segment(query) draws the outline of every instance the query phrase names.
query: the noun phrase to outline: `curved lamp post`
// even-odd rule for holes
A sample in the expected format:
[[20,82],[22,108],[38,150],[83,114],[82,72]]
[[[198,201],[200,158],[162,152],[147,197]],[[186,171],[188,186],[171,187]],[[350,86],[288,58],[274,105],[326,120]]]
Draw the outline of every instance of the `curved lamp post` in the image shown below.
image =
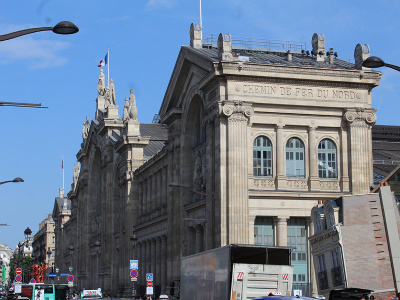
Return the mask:
[[3,35],[0,35],[0,41],[3,41],[15,38],[24,35],[42,31],[47,31],[51,30],[55,33],[60,34],[72,34],[76,33],[80,30],[79,29],[76,25],[71,22],[67,21],[63,21],[52,27],[46,27],[32,28],[19,31]]
[[15,179],[7,181],[0,182],[0,185],[3,184],[11,182],[24,182],[24,180],[22,178],[18,177],[15,178]]
[[362,66],[369,68],[377,68],[385,66],[391,68],[395,70],[400,71],[400,67],[398,67],[398,66],[386,63],[380,58],[375,56],[370,56],[365,60],[363,61]]

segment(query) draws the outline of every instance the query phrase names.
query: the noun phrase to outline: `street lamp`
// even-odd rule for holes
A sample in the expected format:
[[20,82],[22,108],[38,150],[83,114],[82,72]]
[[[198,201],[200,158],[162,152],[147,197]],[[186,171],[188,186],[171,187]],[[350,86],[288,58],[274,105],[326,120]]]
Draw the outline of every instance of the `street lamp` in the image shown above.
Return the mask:
[[0,182],[0,186],[2,184],[13,182],[24,182],[24,180],[22,178],[18,177],[15,178],[15,179],[7,181]]
[[[49,246],[48,249],[46,253],[48,257],[47,265],[48,267],[48,275],[50,272],[50,260],[52,252]],[[54,283],[54,276],[53,278],[53,285]]]
[[29,34],[42,31],[47,31],[51,30],[55,33],[60,34],[72,34],[76,33],[80,30],[79,29],[76,25],[71,22],[67,21],[63,21],[52,27],[46,27],[32,28],[14,32],[8,34],[2,35],[0,35],[0,41],[3,41],[11,39],[28,34]]
[[385,66],[391,68],[395,70],[400,71],[400,67],[398,67],[398,66],[386,63],[380,58],[375,56],[371,56],[364,60],[362,64],[363,67],[372,68],[377,68]]

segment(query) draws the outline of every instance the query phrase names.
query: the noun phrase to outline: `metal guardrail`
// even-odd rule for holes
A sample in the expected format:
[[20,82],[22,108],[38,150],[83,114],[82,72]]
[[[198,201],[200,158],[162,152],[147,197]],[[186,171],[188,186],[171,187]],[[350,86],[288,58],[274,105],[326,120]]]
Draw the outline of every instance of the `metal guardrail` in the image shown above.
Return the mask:
[[[232,36],[232,50],[243,50],[264,51],[281,52],[285,52],[289,50],[294,53],[301,53],[302,50],[306,50],[306,42],[288,41],[279,40],[263,39],[250,38],[240,37],[236,37]],[[218,35],[207,33],[203,33],[203,46],[217,48],[218,40]]]

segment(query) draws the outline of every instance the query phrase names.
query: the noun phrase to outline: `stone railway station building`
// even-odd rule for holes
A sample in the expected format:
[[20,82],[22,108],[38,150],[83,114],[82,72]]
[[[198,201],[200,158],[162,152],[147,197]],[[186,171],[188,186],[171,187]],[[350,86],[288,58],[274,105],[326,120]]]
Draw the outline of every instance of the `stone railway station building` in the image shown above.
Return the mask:
[[[71,202],[70,217],[62,226],[56,221],[56,264],[66,269],[72,263],[76,289],[102,288],[103,293],[119,297],[130,297],[133,286],[142,294],[146,283],[145,273],[154,273],[155,294],[168,292],[173,281],[176,294],[179,286],[181,257],[228,244],[251,244],[293,246],[294,286],[310,296],[317,293],[314,269],[308,239],[313,233],[310,210],[323,200],[333,200],[343,195],[368,193],[373,182],[371,126],[376,122],[375,110],[371,108],[371,90],[379,84],[382,73],[362,68],[361,63],[369,54],[369,46],[358,44],[355,49],[355,64],[338,59],[332,50],[326,50],[324,34],[313,34],[311,54],[300,44],[288,44],[289,48],[275,49],[238,45],[231,35],[220,34],[217,41],[204,39],[200,25],[192,24],[190,30],[190,46],[182,46],[160,109],[158,123],[142,124],[138,121],[133,91],[125,102],[123,118],[119,118],[113,82],[106,90],[103,73],[99,76],[97,107],[94,119],[85,123],[81,147],[78,153],[74,183],[68,197]],[[136,283],[130,282],[130,259],[139,259],[139,277]],[[71,244],[74,250],[72,256],[69,250]]]

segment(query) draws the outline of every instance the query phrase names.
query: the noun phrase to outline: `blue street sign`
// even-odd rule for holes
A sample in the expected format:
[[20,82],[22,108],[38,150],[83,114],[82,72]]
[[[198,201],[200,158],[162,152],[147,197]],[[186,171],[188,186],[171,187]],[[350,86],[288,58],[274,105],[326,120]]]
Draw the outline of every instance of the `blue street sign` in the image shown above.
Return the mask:
[[58,275],[56,274],[48,274],[48,277],[56,277]]
[[153,273],[147,273],[146,276],[146,281],[153,281]]
[[63,276],[67,277],[71,274],[69,273],[60,273],[60,276]]
[[137,271],[138,267],[138,260],[130,260],[130,269],[133,270],[131,269],[136,269]]

